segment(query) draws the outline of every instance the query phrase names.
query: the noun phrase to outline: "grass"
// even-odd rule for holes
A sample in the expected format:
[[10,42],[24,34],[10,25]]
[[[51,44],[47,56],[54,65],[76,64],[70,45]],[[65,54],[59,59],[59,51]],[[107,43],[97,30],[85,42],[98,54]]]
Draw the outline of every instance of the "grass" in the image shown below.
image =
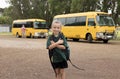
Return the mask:
[[119,40],[120,42],[120,38],[116,38],[115,40]]
[[10,32],[0,32],[0,35],[12,35],[12,33]]
[[116,40],[120,40],[120,31],[118,32],[117,32],[116,36]]

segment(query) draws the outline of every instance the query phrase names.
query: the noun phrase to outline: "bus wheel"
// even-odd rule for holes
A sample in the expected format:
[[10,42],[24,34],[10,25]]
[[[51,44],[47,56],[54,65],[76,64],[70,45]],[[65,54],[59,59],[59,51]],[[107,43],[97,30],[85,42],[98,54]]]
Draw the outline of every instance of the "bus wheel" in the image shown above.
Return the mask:
[[92,38],[91,34],[88,34],[87,39],[87,40],[90,44],[92,42]]
[[32,38],[35,36],[32,36],[31,32],[29,37]]
[[20,36],[17,32],[16,34],[16,37],[19,38],[20,38]]
[[75,38],[73,38],[73,41],[79,41],[79,39]]
[[108,43],[108,40],[103,40],[103,43]]

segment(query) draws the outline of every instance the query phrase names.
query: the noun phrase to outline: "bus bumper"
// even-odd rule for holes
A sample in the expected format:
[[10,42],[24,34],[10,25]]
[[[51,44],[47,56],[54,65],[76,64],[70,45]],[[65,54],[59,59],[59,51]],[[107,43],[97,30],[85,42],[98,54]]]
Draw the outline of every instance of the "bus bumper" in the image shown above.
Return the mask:
[[95,34],[97,35],[96,36],[97,40],[106,40],[113,39],[113,35],[115,34],[111,33],[104,33],[100,32],[102,33],[99,32]]
[[47,37],[47,33],[41,32],[35,32],[34,37],[43,37],[41,38],[46,37]]

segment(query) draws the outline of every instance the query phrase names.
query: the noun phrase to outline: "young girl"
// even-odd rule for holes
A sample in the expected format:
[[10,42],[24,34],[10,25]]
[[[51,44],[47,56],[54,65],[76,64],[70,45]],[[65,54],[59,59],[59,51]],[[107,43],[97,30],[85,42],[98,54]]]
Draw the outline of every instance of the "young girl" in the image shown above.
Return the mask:
[[68,47],[68,46],[67,42],[64,36],[61,32],[62,25],[61,22],[60,22],[56,20],[54,21],[53,21],[51,29],[53,33],[52,35],[48,37],[47,44],[47,48],[49,51],[49,55],[52,66],[55,72],[55,75],[56,79],[65,79],[65,73],[64,69],[69,67],[68,66],[67,60],[65,54],[66,53],[62,51]]

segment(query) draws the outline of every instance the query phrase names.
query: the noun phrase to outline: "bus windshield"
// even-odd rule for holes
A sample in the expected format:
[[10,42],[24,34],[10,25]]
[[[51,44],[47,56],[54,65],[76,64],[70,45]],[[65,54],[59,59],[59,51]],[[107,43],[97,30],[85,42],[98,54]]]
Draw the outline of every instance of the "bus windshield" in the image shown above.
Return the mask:
[[115,26],[113,19],[111,17],[107,15],[97,15],[96,19],[99,26]]
[[34,23],[34,28],[39,29],[46,29],[47,28],[46,23],[47,22],[41,22],[37,21],[35,22]]

